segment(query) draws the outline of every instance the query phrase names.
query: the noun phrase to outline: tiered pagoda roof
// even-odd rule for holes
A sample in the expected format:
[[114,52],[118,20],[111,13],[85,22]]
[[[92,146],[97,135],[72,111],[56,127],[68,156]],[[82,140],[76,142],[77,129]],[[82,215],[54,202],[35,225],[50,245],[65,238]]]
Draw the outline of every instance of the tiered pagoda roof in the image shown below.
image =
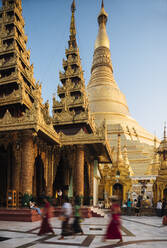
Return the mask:
[[28,129],[34,129],[38,132],[40,130],[52,139],[58,141],[59,138],[52,125],[52,120],[49,114],[49,105],[47,101],[44,105],[42,102],[41,91],[41,85],[35,81],[33,74],[33,64],[30,64],[30,51],[26,49],[27,39],[24,30],[24,20],[22,14],[22,9],[21,0],[3,0],[0,10],[0,23],[1,27],[0,34],[0,131]]
[[61,83],[61,87],[59,84],[57,91],[60,101],[56,101],[55,96],[53,99],[53,123],[57,132],[61,131],[67,134],[73,134],[78,132],[81,128],[87,133],[92,133],[95,129],[93,120],[90,117],[89,112],[88,101],[85,89],[85,85],[81,63],[79,52],[76,39],[75,16],[74,17],[75,9],[75,1],[73,1],[71,8],[72,14],[71,19],[70,30],[70,34],[68,44],[68,49],[65,50],[66,57],[65,61],[63,58],[63,66],[64,72],[59,72],[59,76]]

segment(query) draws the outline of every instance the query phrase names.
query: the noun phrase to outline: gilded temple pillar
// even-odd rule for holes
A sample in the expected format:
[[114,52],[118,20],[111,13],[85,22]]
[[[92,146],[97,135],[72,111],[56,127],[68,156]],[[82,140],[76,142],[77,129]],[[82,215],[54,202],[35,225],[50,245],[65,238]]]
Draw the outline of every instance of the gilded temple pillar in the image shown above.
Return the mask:
[[21,162],[21,152],[20,143],[18,142],[16,142],[14,150],[15,165],[14,166],[13,182],[13,189],[17,191],[18,193],[20,190],[20,178]]
[[126,199],[127,197],[127,186],[125,185],[123,185],[123,201],[124,201],[128,200]]
[[34,159],[33,144],[32,132],[28,132],[24,134],[22,140],[22,172],[21,170],[22,178],[22,191],[23,195],[25,193],[32,194],[32,180],[34,163]]
[[48,149],[48,165],[47,163],[48,174],[47,183],[48,181],[47,186],[47,194],[48,196],[52,196],[53,192],[53,159],[52,150],[50,146]]
[[164,197],[164,187],[162,185],[161,190],[161,201]]
[[93,188],[94,184],[94,181],[93,183],[94,179],[94,161],[91,161],[90,166],[90,196],[91,202],[90,200],[90,205],[93,205],[93,194],[94,186]]
[[84,195],[84,146],[80,145],[78,147],[77,145],[76,156],[76,160],[75,175],[76,185],[75,183],[76,189],[76,195],[79,195],[77,196],[83,197]]

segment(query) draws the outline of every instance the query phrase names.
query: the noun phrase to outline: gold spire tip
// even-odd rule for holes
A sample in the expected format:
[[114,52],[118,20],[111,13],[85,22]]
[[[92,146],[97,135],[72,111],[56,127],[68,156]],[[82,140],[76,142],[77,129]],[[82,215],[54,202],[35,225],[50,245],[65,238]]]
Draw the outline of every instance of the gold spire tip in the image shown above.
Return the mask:
[[103,0],[102,1],[101,8],[104,8],[104,4]]
[[74,12],[76,9],[75,0],[73,0],[71,7],[71,11]]

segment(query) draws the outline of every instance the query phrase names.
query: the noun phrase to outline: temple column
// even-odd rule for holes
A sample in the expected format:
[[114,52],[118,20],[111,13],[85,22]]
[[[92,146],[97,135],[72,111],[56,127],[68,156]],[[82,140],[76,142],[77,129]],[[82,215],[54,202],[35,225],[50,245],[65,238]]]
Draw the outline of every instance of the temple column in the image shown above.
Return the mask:
[[22,193],[28,193],[29,195],[32,194],[32,177],[33,173],[34,159],[33,145],[33,141],[32,134],[29,132],[28,132],[24,134],[22,140],[22,172],[21,170],[22,178]]
[[127,190],[127,186],[125,184],[123,187],[123,201],[126,201]]
[[53,174],[52,176],[53,170],[53,161],[52,156],[53,158],[52,154],[52,150],[51,147],[48,147],[48,161],[47,165],[48,169],[48,176],[47,183],[48,181],[47,186],[47,194],[48,196],[52,196],[53,192]]
[[17,143],[16,142],[14,151],[15,163],[14,168],[13,183],[13,189],[17,191],[18,193],[20,190],[20,178],[21,162],[21,152],[20,145],[21,144]]
[[76,195],[81,196],[79,197],[83,197],[84,195],[84,146],[80,145],[81,146],[77,146],[76,157],[75,175],[76,185],[75,183],[76,189]]
[[94,181],[93,183],[94,179],[94,161],[91,161],[90,164],[90,205],[93,205],[93,189],[94,191],[93,187]]

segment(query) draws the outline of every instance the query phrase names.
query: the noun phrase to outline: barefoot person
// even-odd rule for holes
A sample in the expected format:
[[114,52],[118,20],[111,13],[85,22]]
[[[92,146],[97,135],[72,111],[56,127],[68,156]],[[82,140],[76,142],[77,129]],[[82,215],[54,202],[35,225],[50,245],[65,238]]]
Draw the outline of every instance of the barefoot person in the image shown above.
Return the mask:
[[112,202],[111,211],[112,217],[107,229],[107,231],[104,237],[104,242],[107,239],[119,239],[119,242],[117,243],[121,243],[123,241],[122,239],[122,235],[120,231],[121,222],[120,219],[120,214],[121,212],[120,207],[118,203],[118,198],[115,196],[114,196],[111,198]]
[[38,234],[39,236],[43,235],[47,233],[51,233],[54,234],[53,228],[51,226],[49,222],[50,214],[50,203],[49,203],[47,198],[44,198],[45,205],[42,213],[42,221],[39,233]]

